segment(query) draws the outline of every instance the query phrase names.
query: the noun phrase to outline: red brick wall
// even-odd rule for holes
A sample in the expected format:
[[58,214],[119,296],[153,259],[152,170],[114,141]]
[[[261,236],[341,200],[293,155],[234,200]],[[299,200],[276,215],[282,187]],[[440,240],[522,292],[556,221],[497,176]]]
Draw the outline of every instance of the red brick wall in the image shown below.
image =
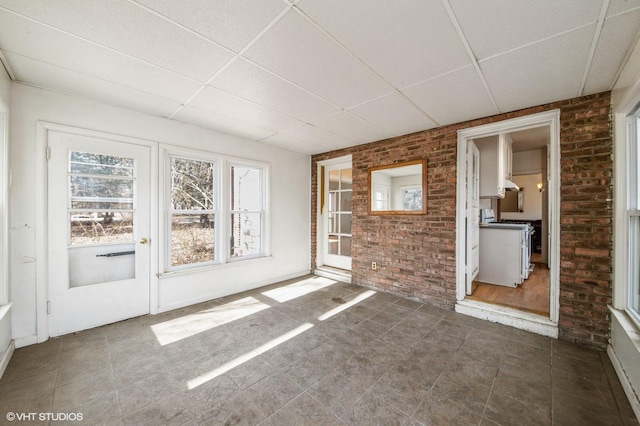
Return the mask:
[[[453,310],[456,290],[455,271],[455,238],[457,130],[558,108],[561,112],[560,142],[561,146],[561,216],[560,315],[559,328],[562,339],[601,348],[605,348],[609,334],[609,316],[607,305],[611,303],[612,195],[612,126],[610,112],[610,93],[606,92],[470,121],[318,155],[312,156],[312,268],[316,267],[317,162],[349,154],[353,157],[352,278],[353,283],[420,299]],[[416,159],[427,159],[427,214],[415,216],[373,216],[368,214],[368,168]],[[370,270],[372,260],[378,263],[377,271]]]

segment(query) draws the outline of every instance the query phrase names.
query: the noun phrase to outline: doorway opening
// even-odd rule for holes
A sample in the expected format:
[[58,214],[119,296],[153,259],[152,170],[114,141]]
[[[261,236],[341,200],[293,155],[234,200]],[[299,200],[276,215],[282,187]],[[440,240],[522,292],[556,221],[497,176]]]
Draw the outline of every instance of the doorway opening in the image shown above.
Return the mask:
[[345,282],[351,282],[351,244],[352,236],[351,231],[352,205],[352,161],[351,156],[346,156],[318,163],[318,182],[317,245],[316,274],[324,276]]
[[[559,214],[559,111],[553,111],[459,131],[458,190],[458,254],[457,283],[456,311],[552,336],[557,337],[559,281],[559,246],[558,242]],[[474,167],[469,155],[472,150],[479,152],[479,167]]]

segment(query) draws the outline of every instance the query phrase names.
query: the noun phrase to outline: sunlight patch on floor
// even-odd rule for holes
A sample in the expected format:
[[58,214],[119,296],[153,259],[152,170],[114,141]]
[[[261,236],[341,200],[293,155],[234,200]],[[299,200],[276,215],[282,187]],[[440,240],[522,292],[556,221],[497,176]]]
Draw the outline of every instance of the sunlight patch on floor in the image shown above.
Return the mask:
[[[163,346],[231,322],[257,313],[270,307],[270,306],[252,297],[247,297],[234,301],[180,317],[175,319],[151,326],[151,328],[155,335],[159,343]],[[188,335],[175,331],[183,327],[189,331]]]
[[271,349],[312,328],[314,324],[305,323],[292,330],[276,338],[275,338],[251,351],[236,358],[228,362],[213,370],[188,381],[187,384],[189,391],[217,377],[266,352]]
[[340,305],[334,308],[319,316],[318,319],[322,321],[326,320],[359,303],[376,294],[376,291],[368,290],[360,294],[356,297],[350,301]]
[[312,277],[295,282],[291,284],[263,292],[262,295],[272,298],[278,302],[283,303],[332,285],[337,283],[337,281],[322,277]]

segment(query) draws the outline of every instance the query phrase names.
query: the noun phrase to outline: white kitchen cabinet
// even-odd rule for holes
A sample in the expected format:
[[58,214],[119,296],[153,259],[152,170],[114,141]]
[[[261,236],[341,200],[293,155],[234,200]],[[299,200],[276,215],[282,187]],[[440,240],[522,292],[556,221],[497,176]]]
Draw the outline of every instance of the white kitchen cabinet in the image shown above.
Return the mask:
[[505,192],[505,160],[504,149],[505,145],[504,140],[500,135],[496,135],[488,137],[473,139],[480,153],[480,198],[504,198]]
[[501,134],[500,137],[502,141],[503,146],[504,160],[503,165],[505,169],[504,178],[508,180],[512,180],[512,166],[513,162],[512,141],[511,137],[507,134]]
[[512,140],[508,134],[501,134],[474,140],[480,152],[480,198],[504,198],[505,194],[505,180],[511,181],[512,177],[512,165],[513,161]]

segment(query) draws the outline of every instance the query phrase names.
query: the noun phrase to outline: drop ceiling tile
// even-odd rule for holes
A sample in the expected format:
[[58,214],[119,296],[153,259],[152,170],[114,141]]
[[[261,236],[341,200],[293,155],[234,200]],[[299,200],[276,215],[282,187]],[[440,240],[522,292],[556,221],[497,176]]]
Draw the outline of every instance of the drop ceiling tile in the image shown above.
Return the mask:
[[352,141],[313,125],[307,124],[302,126],[280,133],[280,138],[287,140],[286,138],[303,141],[312,144],[317,147],[314,153],[325,152],[355,145],[357,144]]
[[281,134],[278,134],[261,140],[261,142],[280,148],[304,154],[311,155],[323,152],[330,151],[330,148],[321,146],[307,141],[304,141],[295,137]]
[[609,5],[607,12],[607,17],[609,17],[620,13],[624,13],[636,8],[640,8],[640,0],[612,0]]
[[381,140],[391,137],[391,133],[376,126],[348,112],[342,112],[316,121],[312,124],[330,132],[341,136],[354,142],[360,144]]
[[587,78],[584,90],[584,94],[590,94],[604,91],[611,90],[618,70],[627,52],[627,50],[633,41],[640,25],[640,8],[635,11],[619,15],[605,20]]
[[212,81],[211,85],[238,96],[303,121],[308,122],[338,112],[339,108],[299,88],[287,81],[244,60],[238,59],[222,72]]
[[198,108],[190,106],[185,106],[172,117],[174,119],[197,125],[201,127],[208,128],[219,132],[242,137],[251,140],[258,140],[266,138],[274,134],[274,132],[254,126],[245,122],[243,122]]
[[440,0],[405,0],[398,2],[383,0],[329,0],[320,2],[311,0],[302,0],[298,6],[315,21],[341,42],[352,52],[396,87],[401,88],[470,64],[470,60],[462,43]]
[[588,57],[595,25],[594,25],[503,55],[481,62],[480,66],[492,93],[501,111],[509,111],[559,100],[576,97]]
[[561,1],[551,0],[498,0],[482,2],[482,7],[478,6],[477,0],[449,0],[456,16],[476,58],[480,60],[582,26],[596,22],[599,17],[602,0],[565,0]]
[[474,67],[469,66],[463,69],[428,81],[403,90],[404,94],[414,102],[440,125],[450,124],[480,117],[488,116],[497,113]]
[[435,127],[436,123],[426,117],[425,114],[410,102],[397,93],[394,93],[348,110],[352,113],[370,122],[375,123],[389,131],[393,135],[403,135]]
[[11,52],[64,68],[150,93],[157,94],[183,103],[200,87],[199,83],[168,71],[101,47],[0,9],[0,48],[7,52]]
[[273,111],[212,87],[205,87],[189,104],[189,105],[244,122],[249,122],[257,126],[277,132],[297,127],[304,123],[274,111]]
[[136,110],[155,115],[168,116],[179,107],[179,103],[171,100],[82,74],[11,53],[5,53],[18,81],[22,81],[38,86],[61,92],[91,99],[120,107]]
[[291,11],[276,24],[258,41],[248,50],[245,56],[270,70],[327,100],[345,109],[383,95],[391,90],[388,85],[342,49],[296,12]]
[[227,62],[233,57],[231,53],[135,5],[125,1],[81,0],[54,0],[43,2],[36,2],[16,0],[0,0],[0,7],[4,7],[39,21],[140,59],[163,67],[202,82],[208,79]]
[[243,48],[254,38],[275,18],[287,7],[281,0],[254,0],[232,1],[190,0],[135,0],[139,3],[163,15],[232,50],[238,52]]

